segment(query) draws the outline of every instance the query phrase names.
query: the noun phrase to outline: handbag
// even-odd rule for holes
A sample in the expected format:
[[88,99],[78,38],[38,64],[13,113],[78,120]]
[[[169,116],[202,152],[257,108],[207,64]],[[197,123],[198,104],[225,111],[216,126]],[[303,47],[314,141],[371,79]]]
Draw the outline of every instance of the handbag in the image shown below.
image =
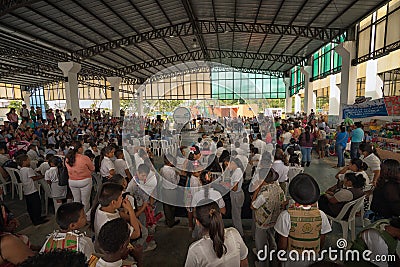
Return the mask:
[[69,176],[67,167],[65,165],[65,159],[64,162],[63,166],[59,167],[59,171],[58,169],[59,174],[58,185],[61,186],[68,186]]

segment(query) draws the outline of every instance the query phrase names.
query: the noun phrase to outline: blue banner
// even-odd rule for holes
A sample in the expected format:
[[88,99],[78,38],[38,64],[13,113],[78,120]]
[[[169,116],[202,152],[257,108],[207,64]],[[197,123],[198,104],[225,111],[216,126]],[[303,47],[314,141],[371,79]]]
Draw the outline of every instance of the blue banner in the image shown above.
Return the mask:
[[383,98],[379,99],[378,99],[365,102],[364,103],[347,106],[344,107],[343,112],[343,119],[348,118],[364,118],[376,116],[388,116],[388,114],[385,103]]

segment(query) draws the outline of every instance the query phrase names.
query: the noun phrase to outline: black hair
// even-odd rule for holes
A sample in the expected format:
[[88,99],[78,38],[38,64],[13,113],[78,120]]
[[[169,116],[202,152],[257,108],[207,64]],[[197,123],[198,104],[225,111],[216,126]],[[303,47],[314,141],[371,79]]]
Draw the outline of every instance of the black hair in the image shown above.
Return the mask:
[[44,253],[40,253],[30,257],[17,266],[24,267],[68,267],[72,266],[77,267],[83,267],[87,266],[86,263],[86,257],[83,253],[78,251],[74,251],[67,249],[59,250],[61,249],[57,249],[49,252]]
[[124,180],[126,179],[121,175],[119,174],[116,174],[112,176],[108,181],[108,182],[113,183],[119,184],[122,185]]
[[368,168],[367,164],[360,159],[353,158],[355,159],[351,159],[351,164],[352,164],[356,165],[358,170],[360,171],[364,171],[368,169]]
[[103,207],[109,206],[114,199],[115,202],[122,193],[124,189],[122,185],[114,183],[106,182],[101,187],[98,193],[94,202],[94,204],[91,210],[91,221],[90,219],[91,225],[91,229],[94,230],[94,224],[97,207],[100,205]]
[[113,150],[116,149],[113,146],[109,145],[105,147],[101,150],[100,161],[100,166],[105,156]]
[[150,172],[150,167],[148,165],[144,164],[140,164],[138,167],[137,172],[140,173],[146,173],[147,176]]
[[376,149],[373,144],[369,143],[361,143],[359,147],[359,149],[363,152],[367,152],[369,154],[373,154],[371,153],[375,154],[380,160],[380,158],[377,151],[376,150]]
[[72,223],[76,223],[79,219],[81,211],[84,209],[84,205],[82,203],[78,202],[74,202],[70,203],[66,203],[61,205],[58,209],[56,215],[56,221],[59,226],[62,230],[68,230],[70,224]]
[[15,159],[17,163],[20,167],[24,167],[22,166],[23,162],[24,162],[29,159],[28,155],[24,154],[19,154],[21,155],[18,155]]
[[70,166],[72,167],[74,164],[76,159],[76,155],[78,151],[82,146],[82,144],[78,141],[73,141],[72,143],[73,149],[70,148],[66,156],[66,163]]
[[100,248],[105,254],[118,252],[130,237],[130,231],[127,222],[122,218],[119,218],[106,222],[101,228],[97,240]]
[[345,126],[340,126],[340,131],[342,132],[346,132],[346,130]]
[[50,161],[54,156],[54,154],[47,154],[45,157],[46,160],[50,162]]
[[88,157],[92,160],[96,157],[91,150],[88,149],[84,151],[84,155]]
[[348,179],[346,180],[351,181],[354,188],[363,188],[365,186],[366,180],[362,174],[350,173],[346,173],[345,175],[345,179]]
[[307,126],[305,128],[305,135],[307,143],[309,140],[310,142],[310,128],[311,127]]
[[208,200],[203,200],[198,203],[198,205],[195,210],[195,214],[196,218],[200,223],[208,232],[213,244],[213,248],[218,258],[220,258],[227,252],[227,248],[224,244],[224,240],[225,234],[224,229],[224,225],[218,204],[216,202]]
[[389,181],[400,184],[400,164],[397,160],[393,159],[387,159],[382,162],[381,167],[380,176],[378,180],[378,186],[384,185],[383,184],[387,181]]
[[115,157],[118,158],[125,153],[123,151],[122,149],[117,149],[114,153]]
[[209,173],[209,171],[207,170],[203,170],[200,175],[200,181],[202,185],[203,187],[204,185],[204,199],[208,199],[209,197],[209,188],[208,183],[209,185],[212,181],[211,175],[208,181],[206,177]]
[[280,160],[286,165],[288,165],[288,160],[286,154],[284,152],[281,148],[277,148],[275,152],[274,160]]

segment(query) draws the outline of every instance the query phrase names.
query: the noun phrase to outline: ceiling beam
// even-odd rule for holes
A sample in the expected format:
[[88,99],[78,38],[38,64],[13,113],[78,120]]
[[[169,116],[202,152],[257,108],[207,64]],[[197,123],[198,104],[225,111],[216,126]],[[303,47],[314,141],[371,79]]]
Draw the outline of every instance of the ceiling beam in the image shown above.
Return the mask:
[[40,0],[0,0],[0,17],[7,14],[12,11],[21,7],[29,6],[36,2],[42,1]]
[[[251,59],[272,61],[276,61],[294,65],[300,64],[305,58],[297,56],[279,55],[258,53],[242,52],[238,51],[220,50],[207,50],[207,54],[209,55],[210,59],[229,58],[238,58]],[[119,71],[125,75],[142,69],[146,69],[163,64],[173,63],[178,62],[193,61],[198,60],[204,60],[205,56],[201,49],[196,51],[193,51],[175,55],[168,57],[158,59],[151,61],[144,62],[130,66],[119,69]]]
[[[345,32],[345,29],[303,26],[285,25],[272,24],[252,23],[237,22],[215,21],[197,20],[196,23],[197,26],[193,26],[193,22],[186,22],[157,29],[107,42],[76,51],[72,53],[73,57],[80,60],[83,60],[105,52],[143,42],[150,40],[175,36],[184,36],[222,33],[233,32],[250,33],[267,34],[286,35],[302,37],[318,40],[325,42],[331,41],[337,36]],[[201,45],[201,39],[198,39]]]

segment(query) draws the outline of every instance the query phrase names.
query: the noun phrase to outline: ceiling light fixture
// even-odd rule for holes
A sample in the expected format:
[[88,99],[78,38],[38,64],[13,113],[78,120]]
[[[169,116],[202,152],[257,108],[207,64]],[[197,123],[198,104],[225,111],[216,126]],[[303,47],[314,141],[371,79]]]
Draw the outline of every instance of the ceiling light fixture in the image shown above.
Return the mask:
[[198,46],[196,37],[195,39],[194,37],[192,47],[195,48],[199,47]]

